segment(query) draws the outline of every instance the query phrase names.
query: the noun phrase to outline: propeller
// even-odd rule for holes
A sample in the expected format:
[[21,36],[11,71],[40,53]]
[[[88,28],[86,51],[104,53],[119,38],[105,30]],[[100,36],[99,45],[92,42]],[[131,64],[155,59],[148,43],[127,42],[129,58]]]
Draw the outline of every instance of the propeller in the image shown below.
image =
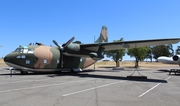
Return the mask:
[[63,45],[64,48],[68,46],[75,38],[76,37],[73,37]]
[[62,45],[58,45],[60,44],[55,41],[56,40],[51,41],[59,48],[60,54],[60,64],[62,69],[63,65],[63,52],[65,52],[64,49],[65,48],[76,38],[74,37],[71,38],[71,39],[66,42],[66,43],[61,46]]
[[58,48],[62,49],[61,45],[59,45],[54,39],[53,42]]

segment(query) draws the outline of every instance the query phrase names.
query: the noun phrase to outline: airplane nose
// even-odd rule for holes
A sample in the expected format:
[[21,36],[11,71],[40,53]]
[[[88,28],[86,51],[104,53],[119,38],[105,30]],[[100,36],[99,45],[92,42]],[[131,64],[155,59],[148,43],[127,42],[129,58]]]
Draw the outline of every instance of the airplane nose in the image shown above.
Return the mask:
[[160,61],[163,59],[160,57],[158,57],[157,60]]
[[16,53],[10,53],[8,54],[4,57],[4,61],[8,66],[13,67],[12,64],[15,64],[17,62],[16,59],[16,57],[20,54]]
[[10,58],[6,55],[4,58],[4,62],[7,62],[9,59]]
[[4,62],[10,62],[14,57],[14,55],[10,53],[11,54],[6,55],[4,58]]

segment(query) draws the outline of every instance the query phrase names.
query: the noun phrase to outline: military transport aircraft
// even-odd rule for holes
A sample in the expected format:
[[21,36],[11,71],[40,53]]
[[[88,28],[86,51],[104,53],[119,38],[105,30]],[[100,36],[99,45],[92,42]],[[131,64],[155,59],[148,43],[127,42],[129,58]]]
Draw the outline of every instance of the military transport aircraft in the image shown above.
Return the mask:
[[73,43],[74,37],[73,37],[68,41],[62,45],[58,44],[54,39],[53,42],[56,46],[46,46],[41,43],[37,43],[37,45],[19,46],[16,50],[9,54],[4,57],[4,60],[6,64],[14,69],[21,71],[21,74],[27,74],[28,71],[37,72],[44,72],[61,71],[66,70],[74,72],[78,71],[82,71],[82,69],[87,67],[93,64],[97,61],[103,59],[104,57],[103,55],[104,51],[119,49],[131,48],[135,47],[150,46],[156,45],[171,44],[178,43],[180,40],[180,38],[166,39],[141,40],[131,41],[112,42],[108,42],[108,35],[107,28],[106,26],[102,26],[102,27],[99,38],[97,39],[95,43],[87,44],[81,44]]

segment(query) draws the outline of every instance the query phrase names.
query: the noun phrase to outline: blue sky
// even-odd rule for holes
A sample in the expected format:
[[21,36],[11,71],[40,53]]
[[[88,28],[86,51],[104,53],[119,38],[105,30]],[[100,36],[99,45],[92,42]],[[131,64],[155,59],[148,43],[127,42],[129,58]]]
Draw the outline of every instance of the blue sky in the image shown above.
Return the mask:
[[[99,36],[102,25],[106,25],[108,28],[109,41],[117,40],[123,37],[125,41],[126,40],[141,40],[145,39],[168,38],[180,38],[180,0],[0,0],[0,45],[3,46],[0,50],[0,56],[4,56],[15,49],[20,45],[27,45],[31,42],[41,42],[47,45],[53,45],[52,40],[54,39],[60,43],[60,44],[64,43],[68,40],[73,36],[75,36],[75,40],[79,40],[85,43],[93,43],[95,34],[96,38]],[[128,56],[125,56],[123,60],[130,59]],[[175,49],[178,44],[173,45]]]

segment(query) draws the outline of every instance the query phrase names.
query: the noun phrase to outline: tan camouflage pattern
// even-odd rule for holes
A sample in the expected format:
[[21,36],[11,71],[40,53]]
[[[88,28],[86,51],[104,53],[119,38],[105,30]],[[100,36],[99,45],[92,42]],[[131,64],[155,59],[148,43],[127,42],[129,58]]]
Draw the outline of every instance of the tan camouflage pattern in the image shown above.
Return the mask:
[[[53,54],[50,50],[51,47],[45,46],[38,46],[38,47],[34,49],[34,54],[38,59],[37,63],[34,65],[34,68],[37,69],[41,68],[39,69],[46,67],[44,66],[49,65],[50,68],[51,59],[52,61]],[[47,60],[47,63],[44,63],[44,60]]]
[[107,27],[106,26],[102,26],[102,27],[99,38],[95,41],[96,43],[103,42],[108,42],[108,36]]
[[86,68],[95,63],[96,61],[91,58],[86,58],[83,62],[83,67],[81,68]]
[[102,27],[101,35],[103,36],[104,40],[107,40],[108,36],[107,27],[105,26]]

